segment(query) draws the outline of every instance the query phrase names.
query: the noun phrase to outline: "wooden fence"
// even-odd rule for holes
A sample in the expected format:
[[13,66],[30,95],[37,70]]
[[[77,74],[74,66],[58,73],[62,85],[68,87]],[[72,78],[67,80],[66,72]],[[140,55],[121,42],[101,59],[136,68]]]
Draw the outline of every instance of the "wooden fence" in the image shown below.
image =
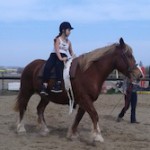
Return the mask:
[[[8,83],[11,82],[20,82],[20,78],[22,77],[18,76],[0,76],[0,90],[4,90],[8,89]],[[107,81],[121,81],[124,79],[122,78],[117,78],[113,76],[109,76],[106,80]],[[150,86],[150,78],[144,78],[140,80],[143,81],[147,81],[148,83],[149,88]]]

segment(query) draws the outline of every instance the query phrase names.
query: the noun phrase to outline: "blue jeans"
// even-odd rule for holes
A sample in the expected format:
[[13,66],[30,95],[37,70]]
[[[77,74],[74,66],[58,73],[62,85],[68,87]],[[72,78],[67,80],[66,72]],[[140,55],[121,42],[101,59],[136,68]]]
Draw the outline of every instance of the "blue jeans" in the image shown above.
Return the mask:
[[136,92],[132,92],[131,95],[131,102],[130,100],[131,104],[131,122],[137,121],[136,120],[136,113],[137,99],[137,93]]

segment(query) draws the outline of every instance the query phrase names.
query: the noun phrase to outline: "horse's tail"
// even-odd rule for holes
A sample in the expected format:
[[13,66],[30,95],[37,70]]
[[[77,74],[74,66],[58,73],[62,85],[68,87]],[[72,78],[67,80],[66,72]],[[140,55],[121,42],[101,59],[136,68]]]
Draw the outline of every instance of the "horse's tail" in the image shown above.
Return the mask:
[[[30,98],[34,93],[35,92],[35,88],[33,84],[33,82],[39,82],[35,80],[38,78],[37,77],[38,74],[40,69],[44,63],[46,61],[42,60],[34,60],[25,67],[22,73],[20,83],[20,88],[19,93],[17,97],[16,104],[15,102],[14,110],[18,112],[18,111],[22,111],[26,110],[27,105]],[[35,85],[37,85],[36,89],[38,89],[38,84]]]
[[16,99],[16,101],[14,107],[14,111],[18,112],[20,109],[21,97],[21,92],[19,90],[19,93]]
[[14,111],[18,112],[19,111],[26,110],[27,105],[29,100],[32,95],[33,95],[34,91],[30,89],[29,90],[24,88],[25,87],[21,87],[23,86],[21,81],[21,85],[18,96],[17,95],[16,101],[14,107]]

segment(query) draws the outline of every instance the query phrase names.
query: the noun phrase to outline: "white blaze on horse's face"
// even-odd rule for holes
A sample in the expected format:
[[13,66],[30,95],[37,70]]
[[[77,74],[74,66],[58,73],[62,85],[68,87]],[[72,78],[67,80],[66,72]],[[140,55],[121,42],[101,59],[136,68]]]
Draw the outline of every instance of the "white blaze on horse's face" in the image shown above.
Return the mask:
[[144,75],[144,74],[140,66],[139,65],[137,67],[140,71],[143,79]]
[[140,66],[138,65],[132,72],[132,77],[138,80],[139,80],[139,79],[144,77],[143,71],[142,71]]

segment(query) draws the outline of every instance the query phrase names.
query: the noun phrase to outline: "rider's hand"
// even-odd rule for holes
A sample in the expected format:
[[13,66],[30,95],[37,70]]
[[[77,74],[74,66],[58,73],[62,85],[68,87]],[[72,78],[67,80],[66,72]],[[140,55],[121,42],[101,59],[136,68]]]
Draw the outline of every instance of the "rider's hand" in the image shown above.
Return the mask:
[[76,58],[76,54],[74,52],[72,56],[73,59]]
[[62,61],[66,63],[68,60],[68,58],[67,57],[63,57],[62,60]]

